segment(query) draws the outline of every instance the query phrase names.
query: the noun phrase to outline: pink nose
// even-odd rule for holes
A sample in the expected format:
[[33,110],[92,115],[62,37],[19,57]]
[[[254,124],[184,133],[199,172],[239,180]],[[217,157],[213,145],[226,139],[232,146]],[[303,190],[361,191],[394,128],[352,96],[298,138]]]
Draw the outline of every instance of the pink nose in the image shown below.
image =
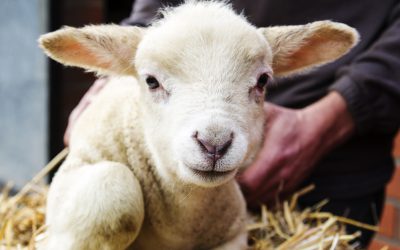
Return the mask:
[[206,154],[206,155],[209,159],[213,160],[214,163],[225,155],[227,152],[232,143],[234,135],[232,132],[229,137],[224,141],[219,143],[214,143],[209,140],[200,137],[198,132],[197,130],[194,136],[200,146]]

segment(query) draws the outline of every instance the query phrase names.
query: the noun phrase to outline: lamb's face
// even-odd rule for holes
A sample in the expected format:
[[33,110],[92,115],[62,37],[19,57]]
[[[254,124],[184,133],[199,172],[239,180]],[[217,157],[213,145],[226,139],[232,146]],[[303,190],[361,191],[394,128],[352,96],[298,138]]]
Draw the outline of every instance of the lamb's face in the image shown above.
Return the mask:
[[233,27],[230,23],[192,24],[174,25],[174,30],[164,26],[170,23],[149,30],[139,46],[135,60],[143,95],[143,109],[147,142],[160,170],[166,177],[174,175],[186,182],[204,186],[213,186],[221,184],[234,177],[238,169],[249,164],[255,156],[261,143],[264,120],[263,106],[265,86],[271,77],[272,72],[269,64],[272,59],[270,50],[265,40],[257,30],[240,19],[240,25]]
[[42,36],[39,41],[41,46],[50,57],[66,65],[78,66],[102,74],[138,76],[142,92],[141,109],[143,113],[143,126],[146,142],[150,149],[159,171],[165,178],[176,176],[186,182],[206,186],[218,185],[232,178],[240,167],[248,165],[256,154],[261,143],[264,119],[263,105],[264,87],[271,77],[272,71],[278,76],[286,76],[303,71],[339,58],[357,43],[358,35],[355,30],[343,24],[326,21],[315,22],[304,25],[270,27],[257,29],[223,3],[215,1],[188,1],[181,6],[166,12],[166,17],[148,29],[110,25],[88,26],[78,29],[68,27]]

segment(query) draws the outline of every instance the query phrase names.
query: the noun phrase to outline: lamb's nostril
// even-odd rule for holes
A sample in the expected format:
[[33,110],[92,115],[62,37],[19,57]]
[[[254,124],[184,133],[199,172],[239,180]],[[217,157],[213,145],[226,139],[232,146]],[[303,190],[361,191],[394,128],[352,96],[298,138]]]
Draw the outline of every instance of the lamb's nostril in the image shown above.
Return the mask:
[[232,143],[233,138],[230,138],[230,139],[223,144],[224,145],[218,146],[216,148],[216,152],[217,156],[221,156],[219,158],[226,154],[226,153],[231,145]]
[[216,154],[217,152],[217,146],[213,145],[212,143],[208,141],[203,139],[197,138],[197,140],[200,144],[207,152],[207,153],[212,154]]
[[206,139],[200,138],[198,132],[194,133],[194,137],[202,148],[203,148],[209,158],[213,159],[215,161],[223,157],[227,152],[232,143],[233,139],[233,133],[231,133],[229,139],[222,143],[214,143]]

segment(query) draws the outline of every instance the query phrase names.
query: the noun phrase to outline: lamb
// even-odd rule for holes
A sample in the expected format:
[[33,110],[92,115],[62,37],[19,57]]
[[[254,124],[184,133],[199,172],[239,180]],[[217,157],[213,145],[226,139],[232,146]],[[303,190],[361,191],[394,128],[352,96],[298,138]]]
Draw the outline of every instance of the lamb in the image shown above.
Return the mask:
[[329,21],[320,21],[304,25],[257,28],[250,24],[243,16],[235,14],[228,4],[215,1],[188,1],[179,7],[164,10],[163,17],[147,28],[98,25],[75,28],[68,27],[42,36],[38,42],[48,56],[66,65],[80,67],[111,78],[105,88],[81,116],[71,134],[69,155],[54,178],[49,191],[47,207],[47,223],[49,236],[42,249],[58,250],[123,249],[247,249],[245,202],[234,176],[253,161],[262,143],[265,120],[263,106],[265,86],[273,76],[282,77],[300,73],[338,58],[349,51],[358,41],[358,33],[346,25]]

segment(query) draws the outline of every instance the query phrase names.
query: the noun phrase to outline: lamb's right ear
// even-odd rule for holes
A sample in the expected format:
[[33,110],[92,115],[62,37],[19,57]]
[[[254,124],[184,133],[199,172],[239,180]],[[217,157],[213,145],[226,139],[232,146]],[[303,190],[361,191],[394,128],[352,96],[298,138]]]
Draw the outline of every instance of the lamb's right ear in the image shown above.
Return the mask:
[[42,35],[39,39],[40,46],[48,56],[65,65],[82,67],[90,71],[96,72],[100,74],[113,75],[117,74],[122,75],[136,75],[133,62],[137,47],[144,33],[143,28],[129,26],[107,25],[93,25],[80,28],[76,28],[66,27],[57,31]]
[[292,74],[300,73],[335,60],[347,53],[350,49],[358,43],[359,39],[359,34],[355,29],[341,23],[326,21],[319,21],[303,25],[268,27],[259,29],[270,45],[273,55],[272,66],[275,76],[288,76]]

